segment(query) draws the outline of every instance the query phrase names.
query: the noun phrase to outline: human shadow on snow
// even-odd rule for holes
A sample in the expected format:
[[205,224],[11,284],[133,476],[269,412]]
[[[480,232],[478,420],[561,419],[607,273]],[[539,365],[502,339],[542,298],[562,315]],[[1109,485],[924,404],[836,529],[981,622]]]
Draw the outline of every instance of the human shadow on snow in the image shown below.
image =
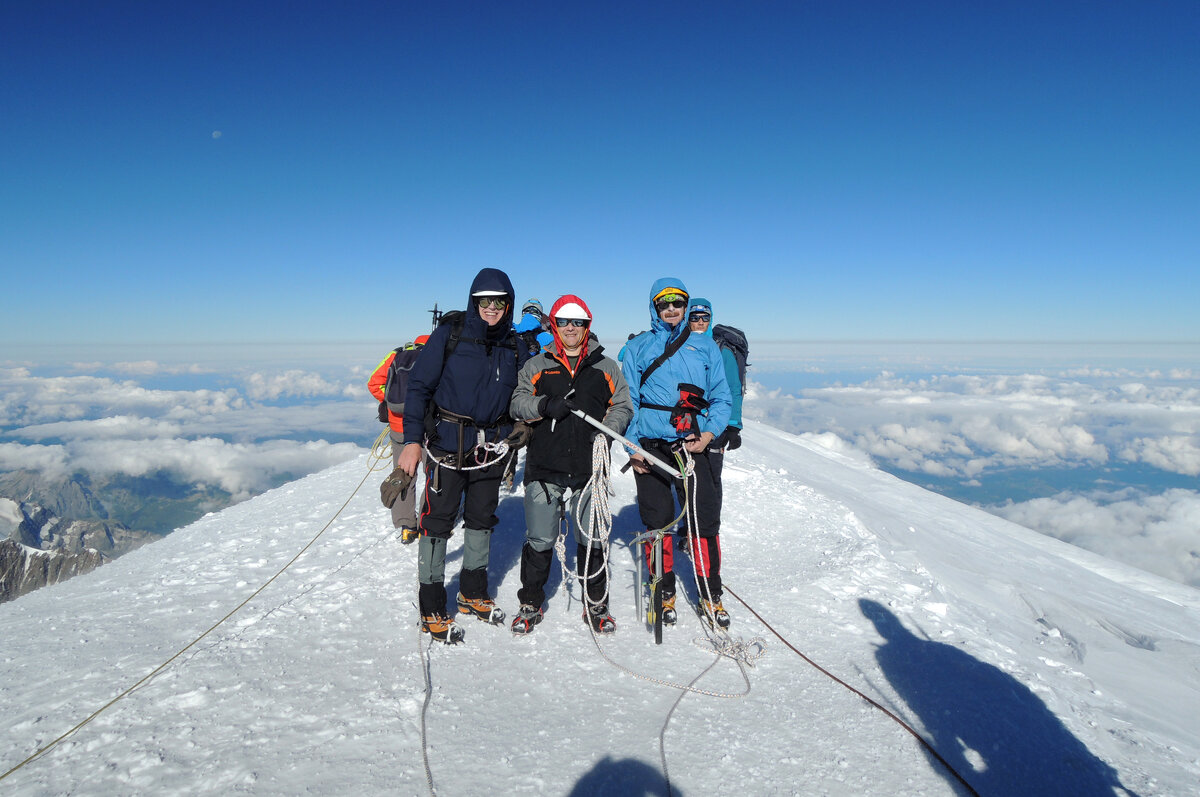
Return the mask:
[[634,759],[614,759],[610,756],[606,756],[578,781],[570,792],[568,797],[589,797],[593,795],[606,797],[617,794],[633,797],[653,797],[684,794],[677,786],[669,787],[661,772],[641,761]]
[[[1117,772],[1081,743],[1028,687],[996,667],[976,659],[955,646],[923,639],[910,632],[893,613],[877,602],[865,599],[858,601],[863,615],[873,623],[885,642],[876,650],[876,658],[887,680],[924,727],[926,740],[980,795],[1077,795],[1134,794],[1122,785]],[[950,771],[926,751],[933,767],[962,793],[966,793]]]

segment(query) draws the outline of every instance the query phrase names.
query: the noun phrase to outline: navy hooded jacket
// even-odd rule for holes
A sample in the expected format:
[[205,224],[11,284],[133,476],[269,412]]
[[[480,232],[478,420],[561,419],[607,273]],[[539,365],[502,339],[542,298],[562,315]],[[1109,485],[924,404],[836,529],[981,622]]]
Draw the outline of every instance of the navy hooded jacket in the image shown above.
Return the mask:
[[[410,374],[405,401],[404,424],[404,443],[422,443],[427,409],[430,405],[473,420],[464,430],[464,450],[469,451],[477,442],[476,430],[482,427],[489,443],[506,437],[512,430],[507,411],[519,369],[529,355],[517,344],[512,329],[514,290],[508,276],[498,269],[486,268],[479,272],[472,283],[462,331],[450,357],[444,355],[453,324],[444,324],[435,329]],[[501,291],[508,303],[503,316],[497,324],[489,327],[479,314],[473,295],[479,291]],[[457,452],[459,428],[455,422],[439,421],[428,444],[443,451]]]

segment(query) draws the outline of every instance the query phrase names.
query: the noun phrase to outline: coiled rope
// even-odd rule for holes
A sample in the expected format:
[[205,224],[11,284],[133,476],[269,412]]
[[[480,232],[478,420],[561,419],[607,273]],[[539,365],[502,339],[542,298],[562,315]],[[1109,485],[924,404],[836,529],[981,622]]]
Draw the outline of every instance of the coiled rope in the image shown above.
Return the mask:
[[[554,544],[564,583],[578,582],[581,586],[582,600],[586,610],[594,605],[607,605],[609,594],[609,580],[605,579],[605,589],[601,600],[593,601],[588,593],[587,582],[598,576],[606,569],[609,557],[612,520],[609,498],[616,494],[611,485],[611,459],[608,441],[601,435],[596,435],[593,440],[592,463],[592,475],[580,491],[580,500],[576,503],[575,512],[571,519],[579,529],[586,529],[586,551],[582,575],[572,572],[566,562],[566,545],[567,529],[561,527]],[[591,570],[591,557],[595,548],[602,549],[598,570]],[[591,495],[588,517],[585,522],[580,511],[584,501],[582,496]],[[568,586],[568,599],[572,595]]]
[[117,695],[70,729],[43,746],[19,763],[0,775],[1,781],[47,754],[121,700],[146,684],[207,637],[260,594],[307,552],[328,529],[354,497],[370,475],[379,468],[378,461],[381,448],[381,440],[387,434],[386,429],[373,444],[366,474],[346,500],[315,536],[281,568],[265,582],[223,617],[161,664],[131,686]]
[[[611,540],[612,515],[608,497],[616,494],[611,485],[611,462],[608,440],[597,434],[593,444],[593,473],[585,489],[592,489],[591,529],[589,536],[588,555],[590,559],[591,543],[601,539],[601,535],[595,534],[595,529],[602,529],[602,537],[606,552]],[[747,674],[738,662],[746,687],[745,692],[731,693],[700,689],[694,685],[701,679],[696,678],[689,684],[679,683],[638,672],[616,661],[605,651],[598,634],[589,622],[588,627],[597,650],[603,659],[617,669],[637,679],[673,689],[725,699],[742,698],[749,694],[751,685]],[[686,516],[686,508],[664,528],[647,531],[629,543],[636,554],[636,545],[648,536],[660,535],[665,533]],[[570,574],[566,567],[564,550],[559,550],[560,562],[564,570],[564,578],[579,579],[576,575]],[[583,588],[583,600],[586,606],[588,599],[585,582]],[[590,573],[589,565],[585,563],[585,573]],[[565,532],[558,537],[560,542],[565,538]]]

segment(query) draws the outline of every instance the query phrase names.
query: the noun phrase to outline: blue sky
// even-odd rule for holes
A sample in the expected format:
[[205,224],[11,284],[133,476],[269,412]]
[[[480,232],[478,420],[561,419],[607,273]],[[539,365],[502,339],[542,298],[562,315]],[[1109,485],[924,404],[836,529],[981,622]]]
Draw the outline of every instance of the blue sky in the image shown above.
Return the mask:
[[1200,340],[1196,271],[1200,245],[1200,4],[1189,2],[391,3],[6,3],[0,6],[0,275],[8,300],[0,317],[0,344],[394,340],[423,332],[432,301],[459,306],[478,267],[504,267],[523,297],[576,292],[588,299],[606,340],[646,327],[646,293],[656,276],[677,275],[755,339]]

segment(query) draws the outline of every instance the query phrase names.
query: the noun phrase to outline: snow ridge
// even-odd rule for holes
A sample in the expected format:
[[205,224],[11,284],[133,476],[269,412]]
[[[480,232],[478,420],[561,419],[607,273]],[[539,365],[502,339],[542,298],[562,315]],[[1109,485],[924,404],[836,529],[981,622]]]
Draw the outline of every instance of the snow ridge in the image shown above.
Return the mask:
[[[280,577],[201,643],[46,755],[2,781],[11,794],[247,791],[260,794],[428,791],[420,741],[425,718],[431,774],[439,794],[583,794],[751,791],[763,794],[960,794],[962,786],[897,725],[768,636],[767,654],[750,669],[746,696],[720,700],[631,678],[600,656],[565,583],[552,571],[546,619],[528,638],[468,620],[465,646],[427,648],[415,625],[416,548],[399,544],[372,489],[373,479],[330,521],[369,466],[365,455],[205,518],[92,573],[0,606],[0,716],[0,770],[6,771],[156,668],[259,588],[328,523],[328,531]],[[728,584],[800,651],[914,726],[982,794],[1193,794],[1199,781],[1200,603],[1194,590],[1088,555],[753,422],[741,449],[727,457],[722,543]],[[619,632],[599,642],[606,656],[639,674],[732,694],[747,688],[737,664],[703,650],[700,620],[687,611],[658,647],[635,614],[636,571],[628,542],[639,530],[631,478],[615,477],[612,607]],[[520,489],[502,497],[489,572],[499,604],[515,607],[523,523]],[[735,637],[767,636],[750,614],[728,598]],[[686,559],[680,556],[681,590],[696,599]],[[451,542],[448,590],[456,590],[457,543]]]

